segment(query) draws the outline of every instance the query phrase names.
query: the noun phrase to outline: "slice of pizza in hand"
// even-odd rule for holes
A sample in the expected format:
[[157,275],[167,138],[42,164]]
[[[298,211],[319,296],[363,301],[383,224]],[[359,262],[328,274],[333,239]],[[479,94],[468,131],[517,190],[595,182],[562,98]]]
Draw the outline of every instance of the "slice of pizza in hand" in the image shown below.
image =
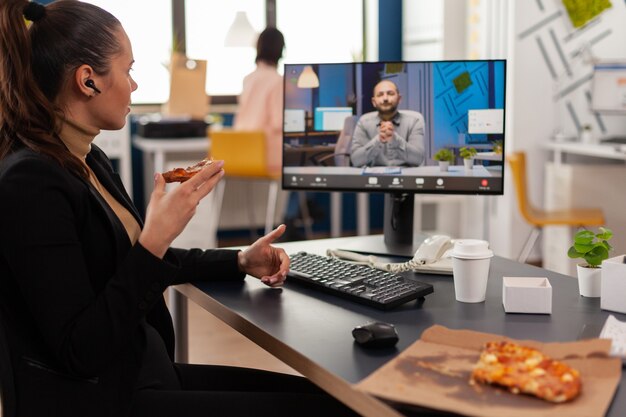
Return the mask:
[[580,373],[566,364],[552,359],[536,349],[505,341],[498,342],[488,342],[481,353],[480,357],[472,372],[470,383],[472,384],[476,382],[501,386],[516,394],[522,393],[532,395],[550,402],[559,403],[570,401],[579,395],[582,386]]
[[166,172],[162,174],[166,182],[166,183],[179,182],[184,182],[190,179],[196,174],[203,168],[213,162],[213,160],[209,158],[206,158],[194,165],[186,168],[176,168]]

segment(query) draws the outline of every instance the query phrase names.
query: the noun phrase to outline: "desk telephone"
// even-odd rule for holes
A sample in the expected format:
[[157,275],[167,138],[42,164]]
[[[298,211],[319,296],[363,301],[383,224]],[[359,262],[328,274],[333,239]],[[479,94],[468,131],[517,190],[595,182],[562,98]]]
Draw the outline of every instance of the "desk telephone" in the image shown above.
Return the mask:
[[395,273],[410,271],[437,274],[452,275],[452,261],[450,254],[454,242],[449,236],[441,235],[436,235],[426,238],[416,252],[414,256],[410,261],[403,263],[385,263],[381,261],[373,255],[363,255],[352,252],[336,249],[331,249],[327,250],[327,255],[329,256],[351,261],[360,264],[366,264],[373,268]]

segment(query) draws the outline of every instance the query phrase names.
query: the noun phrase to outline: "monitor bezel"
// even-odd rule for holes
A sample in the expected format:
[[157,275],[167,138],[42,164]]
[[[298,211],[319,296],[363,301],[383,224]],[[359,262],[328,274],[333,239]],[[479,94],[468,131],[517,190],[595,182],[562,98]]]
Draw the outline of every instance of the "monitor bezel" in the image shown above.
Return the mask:
[[[499,190],[478,190],[428,189],[424,190],[418,189],[398,189],[386,188],[374,189],[362,187],[320,187],[303,185],[293,186],[286,184],[285,177],[292,174],[285,174],[286,167],[284,162],[285,150],[285,136],[283,131],[281,150],[283,154],[283,162],[281,166],[281,188],[286,191],[342,192],[349,192],[375,194],[391,194],[402,195],[406,194],[443,195],[471,195],[498,196],[504,194],[506,178],[505,176],[507,121],[506,105],[507,101],[507,59],[503,58],[496,59],[470,59],[448,60],[418,60],[384,61],[338,62],[314,62],[298,63],[292,62],[283,64],[284,84],[285,88],[287,81],[287,66],[299,66],[297,67],[324,65],[356,65],[379,64],[383,65],[392,64],[438,64],[464,62],[500,62],[504,63],[503,74],[503,109],[502,172]],[[286,103],[286,88],[283,89],[283,103]]]

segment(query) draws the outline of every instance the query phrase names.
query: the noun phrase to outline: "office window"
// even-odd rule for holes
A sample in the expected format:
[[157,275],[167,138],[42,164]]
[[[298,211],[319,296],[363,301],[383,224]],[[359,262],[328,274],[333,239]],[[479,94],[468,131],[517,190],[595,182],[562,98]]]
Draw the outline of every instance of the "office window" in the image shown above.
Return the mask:
[[304,2],[289,0],[276,0],[277,26],[284,34],[286,46],[283,62],[288,63],[338,62],[346,62],[361,61],[363,56],[363,0],[317,0],[313,2]]
[[132,1],[124,0],[85,0],[86,2],[94,4],[107,10],[119,19],[128,35],[132,44],[135,61],[132,75],[140,87],[132,95],[132,104],[159,103],[166,102],[169,95],[169,73],[167,69],[172,43],[172,27],[171,0]]
[[[440,60],[444,58],[444,5],[451,2],[418,2],[407,0],[403,0],[403,59],[408,60]],[[458,56],[455,58],[461,58],[464,56]],[[458,10],[459,5],[455,4]]]
[[190,58],[207,60],[207,95],[237,95],[241,93],[243,77],[254,70],[256,53],[255,44],[248,47],[224,47],[225,37],[235,17],[237,11],[245,11],[249,21],[258,34],[265,28],[265,0],[227,1],[219,0],[185,0],[185,11],[187,54]]

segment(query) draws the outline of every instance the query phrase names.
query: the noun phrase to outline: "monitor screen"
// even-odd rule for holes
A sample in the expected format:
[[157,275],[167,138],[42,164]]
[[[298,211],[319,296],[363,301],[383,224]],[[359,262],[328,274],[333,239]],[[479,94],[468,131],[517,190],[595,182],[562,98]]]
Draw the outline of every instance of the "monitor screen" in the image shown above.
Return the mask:
[[[427,62],[383,62],[324,64],[285,64],[284,81],[285,128],[283,134],[283,189],[311,190],[452,194],[503,194],[503,148],[505,136],[505,98],[506,60],[464,60]],[[319,87],[298,88],[298,79],[305,66],[311,66],[319,81]],[[447,165],[439,161],[443,156],[443,149],[451,156]],[[296,110],[300,111],[300,123],[290,122]]]
[[504,157],[506,60],[461,60],[455,61],[411,62],[382,62],[325,64],[286,64],[284,72],[284,109],[301,109],[304,114],[304,124],[300,130],[283,131],[283,188],[292,190],[351,191],[385,194],[384,215],[384,249],[373,251],[370,244],[367,251],[411,257],[419,243],[415,241],[413,231],[413,195],[421,193],[499,195],[503,193],[503,163]]
[[283,126],[283,132],[287,133],[296,132],[301,132],[305,130],[305,111],[302,109],[284,109]]
[[339,131],[343,128],[344,122],[346,118],[353,115],[353,109],[350,107],[316,107],[314,115],[314,131]]
[[592,81],[592,94],[591,107],[593,111],[605,113],[626,113],[626,61],[622,62],[605,62],[595,64]]

